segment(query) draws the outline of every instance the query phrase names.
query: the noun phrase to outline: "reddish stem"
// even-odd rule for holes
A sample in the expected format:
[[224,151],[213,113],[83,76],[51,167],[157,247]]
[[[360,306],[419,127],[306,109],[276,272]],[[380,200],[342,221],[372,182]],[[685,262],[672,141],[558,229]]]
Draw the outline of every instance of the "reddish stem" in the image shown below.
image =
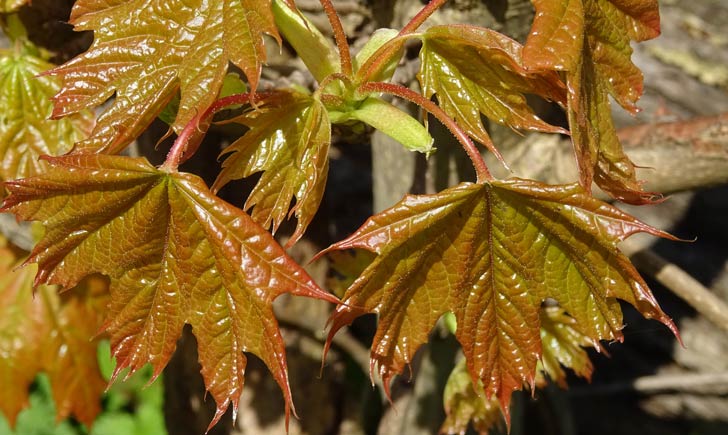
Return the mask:
[[326,14],[332,28],[339,53],[342,73],[348,77],[352,77],[353,71],[350,51],[345,32],[344,31],[342,23],[331,1],[332,0],[319,0]]
[[[193,135],[202,123],[208,121],[215,113],[224,108],[233,105],[240,105],[250,103],[251,94],[246,93],[244,94],[235,94],[217,100],[207,109],[202,113],[192,118],[185,126],[176,139],[160,169],[170,172],[176,172],[180,164],[189,159],[195,152],[189,152],[188,146]],[[264,100],[269,100],[280,92],[260,92],[256,94],[256,99],[260,98]]]
[[475,169],[478,183],[482,183],[493,179],[482,156],[477,147],[464,130],[461,129],[453,119],[449,116],[436,104],[415,91],[401,85],[381,82],[370,82],[364,84],[359,87],[358,91],[362,93],[387,93],[407,100],[417,105],[437,118],[442,124],[446,126],[455,137],[461,144],[469,157]]
[[[398,51],[400,43],[393,44],[385,44],[376,51],[360,69],[364,73],[360,82],[365,83],[378,73],[389,61],[391,57]],[[400,31],[396,40],[411,34],[417,30],[430,16],[447,2],[447,0],[432,0],[419,11]]]
[[446,0],[432,0],[419,11],[399,32],[399,36],[403,36],[414,32],[436,11],[448,1]]

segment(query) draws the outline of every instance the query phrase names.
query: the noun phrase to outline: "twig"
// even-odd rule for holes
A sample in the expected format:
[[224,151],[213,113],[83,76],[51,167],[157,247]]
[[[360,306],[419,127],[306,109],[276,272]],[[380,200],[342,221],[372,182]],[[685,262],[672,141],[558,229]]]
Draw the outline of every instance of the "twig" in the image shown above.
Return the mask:
[[608,395],[626,393],[655,394],[669,392],[703,394],[728,394],[728,372],[716,372],[714,373],[688,373],[652,375],[637,378],[629,382],[616,383],[605,385],[594,385],[582,387],[575,387],[569,390],[570,396]]
[[636,243],[626,239],[619,247],[626,254],[630,256],[633,263],[641,272],[650,276],[666,287],[717,326],[728,332],[728,305],[703,285],[682,269],[649,249],[638,250]]
[[[359,366],[363,373],[368,374],[370,371],[370,350],[362,344],[350,334],[347,327],[342,327],[332,339],[332,344],[337,348],[350,356],[355,363]],[[322,331],[318,330],[299,318],[294,316],[289,316],[281,312],[276,312],[276,316],[280,324],[292,327],[305,333],[309,336],[321,342],[325,341],[325,336]],[[382,393],[384,390],[381,379],[375,376],[372,380]]]

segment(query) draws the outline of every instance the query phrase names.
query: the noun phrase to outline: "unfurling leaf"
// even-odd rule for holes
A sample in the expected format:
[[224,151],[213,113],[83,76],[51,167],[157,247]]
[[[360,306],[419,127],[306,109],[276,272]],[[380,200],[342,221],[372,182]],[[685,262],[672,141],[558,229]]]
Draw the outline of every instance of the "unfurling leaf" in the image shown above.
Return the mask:
[[9,248],[0,248],[0,356],[0,409],[13,426],[20,410],[27,406],[29,385],[40,371],[48,373],[57,410],[57,418],[62,419],[72,415],[78,420],[90,427],[101,409],[100,398],[106,386],[98,366],[96,355],[98,340],[91,338],[97,335],[106,306],[108,286],[101,277],[90,277],[77,287],[58,296],[56,287],[40,285],[33,294],[33,277],[36,270],[35,266],[14,270],[18,265],[16,256]]
[[566,89],[555,72],[530,72],[522,64],[522,46],[517,42],[493,30],[467,25],[450,25],[430,27],[423,35],[423,45],[420,55],[422,66],[419,78],[425,96],[429,98],[436,94],[440,106],[472,137],[493,151],[494,146],[481,120],[481,114],[493,121],[513,128],[549,132],[565,132],[561,128],[550,125],[538,118],[528,105],[524,94],[531,94],[562,103],[566,103]]
[[379,323],[372,347],[372,371],[377,364],[385,385],[409,363],[417,349],[427,341],[430,330],[444,313],[452,311],[457,319],[456,337],[462,345],[471,378],[482,381],[487,397],[496,395],[506,410],[513,390],[535,382],[537,360],[542,356],[539,310],[543,300],[553,299],[574,319],[579,329],[595,347],[602,340],[622,340],[622,319],[618,298],[632,304],[646,317],[656,318],[676,332],[674,324],[661,310],[647,286],[627,258],[617,248],[617,243],[632,234],[642,232],[664,237],[672,237],[590,196],[578,185],[550,186],[527,180],[514,179],[484,184],[463,184],[434,195],[408,196],[392,208],[372,217],[349,238],[333,245],[326,250],[362,248],[378,254],[373,262],[349,288],[330,320],[329,342],[338,329],[366,312],[379,313]]
[[2,110],[0,117],[0,157],[2,161],[0,168],[0,180],[8,180],[36,175],[42,171],[46,164],[39,160],[40,155],[55,155],[67,153],[76,141],[85,138],[93,126],[93,118],[89,111],[85,111],[60,120],[48,120],[52,110],[51,98],[60,87],[57,79],[39,75],[53,66],[19,45],[16,49],[0,50],[0,106]]
[[376,97],[369,97],[348,112],[329,112],[331,123],[345,123],[351,121],[361,121],[371,126],[395,140],[411,151],[416,151],[429,155],[435,150],[433,146],[434,140],[425,126],[406,112],[388,102]]
[[180,89],[179,111],[172,127],[178,132],[197,115],[204,112],[217,98],[230,61],[243,71],[250,85],[251,92],[255,92],[265,55],[263,35],[268,34],[278,38],[269,0],[150,1],[142,0],[78,0],[74,6],[71,18],[76,30],[94,30],[95,41],[88,51],[54,70],[53,74],[63,77],[63,87],[55,97],[54,117],[58,118],[83,109],[99,106],[116,93],[112,104],[100,117],[91,137],[79,143],[81,147],[112,154],[121,150],[142,133]]
[[287,293],[335,301],[334,297],[320,289],[300,266],[296,265],[270,235],[246,214],[212,195],[201,179],[189,174],[164,172],[156,169],[143,159],[100,155],[74,155],[47,159],[51,168],[41,176],[10,182],[7,187],[11,194],[4,204],[5,210],[15,212],[21,219],[42,221],[48,230],[28,259],[40,266],[35,282],[71,286],[90,273],[103,273],[111,278],[111,300],[105,324],[117,362],[115,375],[128,366],[133,371],[150,362],[157,376],[170,359],[184,323],[191,324],[199,346],[199,359],[205,384],[217,403],[216,422],[231,403],[236,411],[242,390],[246,358],[242,352],[250,352],[260,357],[270,369],[283,392],[287,411],[291,405],[284,346],[271,305],[276,296]]
[[536,10],[536,18],[524,49],[524,64],[533,69],[546,69],[566,71],[569,122],[579,165],[582,185],[588,189],[594,180],[601,189],[618,199],[632,203],[649,203],[654,194],[643,191],[635,176],[635,166],[624,153],[616,135],[611,116],[609,94],[623,107],[634,114],[637,110],[636,103],[643,91],[643,80],[641,72],[631,61],[631,41],[644,41],[658,36],[660,32],[660,20],[657,0],[533,0]]
[[[595,345],[588,335],[580,331],[579,324],[560,307],[544,307],[541,312],[541,334],[542,346],[541,371],[553,382],[564,388],[566,387],[566,374],[561,366],[571,369],[579,376],[590,380],[593,369],[593,366],[584,348]],[[545,384],[546,380],[539,376],[536,383],[541,387]]]
[[275,20],[282,35],[289,42],[316,80],[320,82],[328,76],[334,73],[340,73],[340,64],[338,55],[335,48],[330,39],[326,38],[307,17],[300,12],[295,6],[293,0],[287,2],[283,0],[273,0],[272,9]]
[[492,428],[503,422],[500,405],[496,398],[486,399],[481,382],[478,382],[477,391],[470,376],[464,358],[455,367],[448,378],[443,397],[446,419],[440,429],[440,433],[449,434],[465,434],[470,422],[477,433],[487,435]]
[[[326,109],[320,101],[305,94],[292,91],[278,93],[268,101],[262,101],[259,107],[231,120],[248,126],[251,130],[223,151],[222,155],[229,154],[212,189],[217,190],[232,180],[244,178],[262,171],[261,177],[245,203],[246,210],[252,207],[252,218],[265,228],[272,227],[274,233],[289,214],[294,214],[298,220],[296,230],[287,243],[291,246],[302,236],[318,209],[325,189],[329,164],[328,153],[331,140],[331,128]],[[295,198],[295,204],[291,209],[291,202]]]

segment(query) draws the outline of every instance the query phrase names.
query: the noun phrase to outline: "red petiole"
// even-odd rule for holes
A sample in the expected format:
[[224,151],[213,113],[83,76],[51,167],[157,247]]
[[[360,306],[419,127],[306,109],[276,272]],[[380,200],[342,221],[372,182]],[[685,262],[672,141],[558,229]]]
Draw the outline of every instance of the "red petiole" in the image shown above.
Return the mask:
[[444,125],[445,125],[461,144],[469,157],[475,169],[478,183],[482,183],[493,179],[477,147],[464,130],[461,129],[452,118],[445,113],[440,107],[430,100],[418,93],[406,87],[396,84],[380,82],[370,82],[362,85],[358,88],[358,92],[363,93],[387,93],[402,98],[415,104],[434,116]]

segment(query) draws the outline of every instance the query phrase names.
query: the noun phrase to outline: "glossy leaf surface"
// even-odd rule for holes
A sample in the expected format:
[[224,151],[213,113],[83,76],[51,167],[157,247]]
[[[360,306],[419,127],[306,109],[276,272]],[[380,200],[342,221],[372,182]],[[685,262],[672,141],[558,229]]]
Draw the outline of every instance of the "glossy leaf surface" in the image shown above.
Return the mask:
[[593,180],[604,190],[616,198],[631,203],[648,203],[654,194],[643,191],[635,176],[634,165],[624,153],[616,135],[610,111],[609,94],[626,110],[633,113],[637,111],[636,103],[643,91],[643,75],[631,60],[631,41],[643,41],[659,36],[660,22],[657,0],[533,0],[537,14],[524,50],[524,63],[532,69],[551,69],[565,71],[567,76],[569,122],[579,164],[582,185],[589,188]]
[[263,35],[268,34],[278,38],[269,0],[214,0],[210,1],[114,0],[78,0],[75,5],[70,19],[76,30],[94,30],[95,41],[88,51],[54,70],[53,74],[63,77],[63,87],[55,97],[54,117],[60,117],[87,108],[99,106],[115,94],[114,102],[100,117],[92,136],[78,145],[107,153],[116,153],[137,137],[162,110],[180,89],[179,109],[173,127],[178,132],[193,118],[211,105],[217,97],[230,61],[245,73],[252,90],[256,88],[265,56]]
[[191,324],[198,343],[199,358],[206,387],[218,404],[215,423],[231,403],[236,410],[242,390],[246,358],[242,352],[252,352],[266,363],[283,391],[288,410],[291,403],[284,346],[270,303],[283,292],[335,301],[334,297],[321,290],[304,271],[289,258],[268,232],[253,222],[248,215],[213,196],[199,178],[188,174],[163,172],[151,166],[143,159],[98,155],[77,155],[50,159],[51,169],[42,176],[12,182],[7,186],[11,194],[4,206],[24,220],[41,220],[48,229],[28,260],[39,264],[36,283],[51,283],[69,287],[88,274],[98,272],[111,277],[111,302],[105,326],[111,338],[113,355],[118,359],[115,375],[128,366],[132,372],[149,362],[158,375],[171,357],[184,323]]
[[36,266],[16,269],[19,265],[15,252],[7,248],[0,248],[0,356],[0,409],[13,426],[20,410],[27,406],[29,386],[40,371],[48,373],[59,420],[72,415],[78,420],[90,427],[100,410],[100,398],[106,386],[99,369],[96,357],[98,339],[93,339],[97,334],[107,302],[108,288],[105,281],[98,277],[91,277],[75,288],[58,296],[56,287],[41,285],[33,292],[33,278]]
[[0,168],[0,179],[7,180],[31,176],[41,172],[46,165],[38,159],[40,155],[55,155],[67,153],[75,142],[85,138],[93,126],[93,118],[88,110],[60,120],[49,120],[52,110],[51,97],[60,89],[59,81],[51,76],[37,76],[53,66],[19,45],[16,49],[0,50],[0,107],[2,107],[2,118],[0,122],[0,157],[2,161]]
[[[320,101],[298,92],[286,92],[278,94],[258,107],[232,120],[250,127],[247,133],[224,150],[222,155],[229,154],[212,189],[217,190],[232,180],[244,178],[259,172],[264,172],[244,205],[245,210],[252,208],[252,218],[266,228],[272,227],[274,233],[289,214],[294,214],[298,220],[296,230],[288,242],[290,246],[302,236],[317,211],[325,189],[329,166],[328,153],[331,140],[331,128],[326,109]],[[295,204],[291,209],[291,203],[295,198]]]
[[420,55],[422,63],[419,79],[425,96],[429,98],[436,94],[440,106],[472,137],[491,149],[495,148],[481,120],[481,114],[493,121],[513,128],[549,132],[564,132],[559,128],[548,124],[536,116],[526,101],[525,94],[534,94],[550,100],[566,103],[566,89],[555,72],[530,72],[522,64],[522,48],[519,43],[497,32],[479,27],[463,25],[450,25],[430,27],[423,35],[423,45]]
[[372,347],[372,372],[377,365],[385,385],[409,363],[418,348],[427,341],[430,330],[445,312],[453,312],[457,321],[457,339],[461,343],[472,379],[482,381],[487,396],[497,396],[506,410],[512,391],[534,383],[537,363],[542,353],[539,306],[548,298],[553,299],[574,318],[580,329],[596,347],[600,340],[621,340],[622,316],[617,298],[632,304],[645,316],[655,318],[676,331],[671,319],[662,312],[647,286],[626,257],[617,248],[617,243],[637,231],[671,237],[588,195],[577,185],[549,186],[527,180],[513,179],[488,184],[463,184],[434,195],[409,196],[392,208],[372,217],[350,237],[327,249],[363,248],[378,254],[374,261],[350,287],[330,320],[331,328],[329,339],[342,327],[366,312],[379,313],[379,323]]

